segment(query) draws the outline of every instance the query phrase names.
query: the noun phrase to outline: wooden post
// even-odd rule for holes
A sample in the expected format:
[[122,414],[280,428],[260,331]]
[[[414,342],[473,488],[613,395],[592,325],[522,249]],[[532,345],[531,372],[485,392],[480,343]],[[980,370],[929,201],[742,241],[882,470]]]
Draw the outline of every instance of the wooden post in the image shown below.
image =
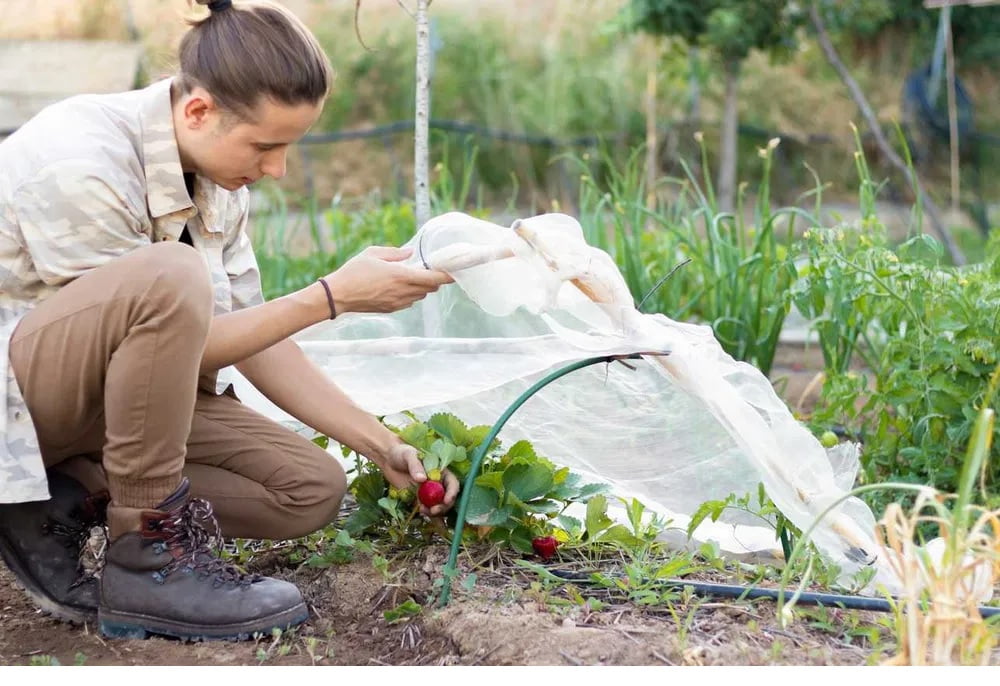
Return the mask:
[[418,230],[430,217],[429,178],[429,133],[430,105],[429,101],[430,81],[430,41],[428,15],[429,0],[417,0],[416,21],[416,83],[414,165],[414,186],[416,223]]

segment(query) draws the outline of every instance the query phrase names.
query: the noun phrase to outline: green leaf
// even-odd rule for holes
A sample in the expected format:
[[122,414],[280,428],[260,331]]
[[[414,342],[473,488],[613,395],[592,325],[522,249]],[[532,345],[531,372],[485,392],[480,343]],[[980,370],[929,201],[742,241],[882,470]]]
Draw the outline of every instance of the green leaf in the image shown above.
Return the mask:
[[577,499],[581,501],[586,501],[597,495],[600,495],[609,493],[611,489],[608,484],[598,483],[590,483],[581,487]]
[[316,436],[312,440],[312,442],[325,450],[329,448],[330,439],[326,436],[321,434]]
[[560,479],[560,474],[567,470],[564,468],[555,472],[553,479],[554,485],[553,489],[549,492],[550,497],[571,501],[580,499],[581,490],[579,486],[582,478],[579,474],[570,472]]
[[[515,564],[538,574],[541,579],[563,583],[567,582],[563,578],[551,573],[545,566],[531,561],[518,559],[513,561]],[[533,552],[529,541],[527,553]]]
[[[468,430],[467,439],[462,445],[470,452],[478,448],[485,440],[493,428],[487,424],[473,427]],[[498,439],[494,438],[488,451],[497,450],[500,446]]]
[[422,462],[424,469],[428,472],[437,469],[441,469],[441,458],[436,452],[426,452],[422,458]]
[[532,554],[534,551],[532,544],[533,535],[530,529],[522,525],[518,525],[512,530],[508,539],[512,547],[522,553],[528,554]]
[[717,521],[726,507],[732,502],[732,496],[724,500],[716,500],[703,502],[695,511],[692,515],[687,530],[688,539],[692,537],[693,533],[696,529],[709,515],[713,521]]
[[421,422],[414,422],[400,430],[399,435],[402,440],[420,450],[425,451],[429,449],[431,441],[430,442],[431,435],[429,427],[425,424]]
[[497,492],[498,494],[503,491],[503,472],[498,471],[481,473],[475,480],[475,485],[491,488]]
[[343,526],[343,530],[354,536],[358,536],[371,528],[381,522],[384,517],[384,512],[372,502],[370,503],[359,503],[359,507],[348,517]]
[[645,510],[645,507],[638,499],[634,498],[629,502],[625,502],[627,509],[627,514],[633,531],[637,534],[642,530],[642,516]]
[[563,507],[562,504],[553,500],[543,499],[524,503],[524,508],[530,512],[542,514],[557,513],[561,511]]
[[471,525],[480,526],[501,526],[506,524],[510,519],[513,510],[509,507],[499,507],[499,495],[495,490],[478,485],[473,485],[466,512],[466,522]]
[[614,522],[607,515],[607,502],[605,496],[596,496],[589,501],[587,505],[586,524],[586,531],[590,539],[596,538],[600,532],[611,526]]
[[399,517],[399,502],[393,499],[385,497],[386,498],[380,498],[377,503],[379,507],[380,507],[394,517]]
[[374,504],[386,493],[386,483],[383,476],[380,472],[367,472],[353,479],[351,489],[355,497],[359,504],[370,503]]
[[410,619],[420,614],[422,610],[422,606],[411,598],[395,608],[388,610],[383,613],[384,617],[389,624],[393,624]]
[[526,440],[520,440],[511,446],[505,455],[512,463],[520,461],[533,462],[539,459],[531,443]]
[[563,514],[556,517],[555,522],[563,529],[569,533],[572,537],[578,537],[582,531],[583,525],[579,519],[568,515]]
[[552,485],[552,470],[545,465],[537,464],[514,464],[505,470],[503,476],[503,485],[522,501],[528,501],[546,494]]
[[431,416],[427,421],[427,425],[439,435],[456,445],[466,445],[469,439],[469,429],[459,418],[452,414],[448,413],[438,413]]
[[553,475],[553,482],[555,486],[559,486],[565,484],[571,477],[576,476],[576,481],[579,481],[580,477],[578,475],[574,475],[567,467],[563,467],[556,470]]
[[637,545],[639,542],[633,534],[623,525],[617,524],[602,531],[594,540],[605,542],[616,543],[623,546],[630,547]]

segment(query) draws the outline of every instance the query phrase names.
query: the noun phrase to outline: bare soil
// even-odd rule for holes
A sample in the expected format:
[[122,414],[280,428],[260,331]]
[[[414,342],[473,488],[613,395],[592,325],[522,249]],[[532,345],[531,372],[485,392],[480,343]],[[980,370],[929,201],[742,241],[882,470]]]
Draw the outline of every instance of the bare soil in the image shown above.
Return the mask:
[[[282,568],[260,563],[257,568],[298,583],[311,608],[309,622],[283,636],[244,642],[186,643],[170,639],[112,640],[100,637],[93,626],[70,626],[39,614],[15,585],[9,572],[0,569],[0,665],[54,664],[121,665],[717,665],[806,664],[863,665],[880,655],[872,655],[868,639],[845,627],[867,626],[880,633],[868,613],[856,613],[852,622],[840,622],[841,610],[813,610],[811,615],[782,630],[777,624],[774,604],[769,601],[750,603],[694,598],[643,608],[601,592],[603,606],[596,611],[571,599],[576,595],[560,584],[540,588],[535,575],[525,573],[510,560],[495,557],[477,568],[477,582],[470,592],[458,587],[450,604],[444,609],[434,609],[434,582],[448,553],[444,544],[435,544],[410,552],[387,578],[365,557],[323,570]],[[390,623],[382,613],[412,599],[424,609],[410,620]]]

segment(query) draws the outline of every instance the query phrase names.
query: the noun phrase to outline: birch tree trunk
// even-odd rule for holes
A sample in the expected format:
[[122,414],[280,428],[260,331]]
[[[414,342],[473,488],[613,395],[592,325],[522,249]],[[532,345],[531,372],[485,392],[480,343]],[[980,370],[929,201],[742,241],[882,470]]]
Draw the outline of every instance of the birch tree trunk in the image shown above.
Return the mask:
[[416,71],[414,171],[414,182],[416,221],[418,230],[430,217],[429,176],[429,159],[430,79],[430,37],[428,15],[428,9],[431,0],[417,0],[416,19]]
[[912,168],[905,163],[889,144],[872,109],[860,88],[847,69],[832,43],[816,4],[810,6],[810,18],[817,35],[817,39],[821,48],[831,65],[841,78],[862,114],[883,156],[911,183],[917,194],[917,201],[922,203],[937,234],[955,265],[962,265],[966,263],[965,257],[943,222],[940,211],[926,191],[921,181]]
[[717,186],[719,209],[726,212],[732,211],[735,205],[736,174],[737,164],[738,104],[739,62],[732,59],[725,64],[726,75],[724,113],[722,125],[720,159]]

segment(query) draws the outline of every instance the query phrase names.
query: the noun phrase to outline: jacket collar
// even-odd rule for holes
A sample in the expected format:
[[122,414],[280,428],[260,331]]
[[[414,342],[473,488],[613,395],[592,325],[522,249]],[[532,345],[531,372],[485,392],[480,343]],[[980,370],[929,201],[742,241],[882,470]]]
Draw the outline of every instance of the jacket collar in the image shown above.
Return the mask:
[[192,201],[185,186],[182,167],[173,124],[170,88],[173,78],[156,82],[140,91],[140,131],[148,208],[150,216],[155,219],[181,211],[193,209]]

